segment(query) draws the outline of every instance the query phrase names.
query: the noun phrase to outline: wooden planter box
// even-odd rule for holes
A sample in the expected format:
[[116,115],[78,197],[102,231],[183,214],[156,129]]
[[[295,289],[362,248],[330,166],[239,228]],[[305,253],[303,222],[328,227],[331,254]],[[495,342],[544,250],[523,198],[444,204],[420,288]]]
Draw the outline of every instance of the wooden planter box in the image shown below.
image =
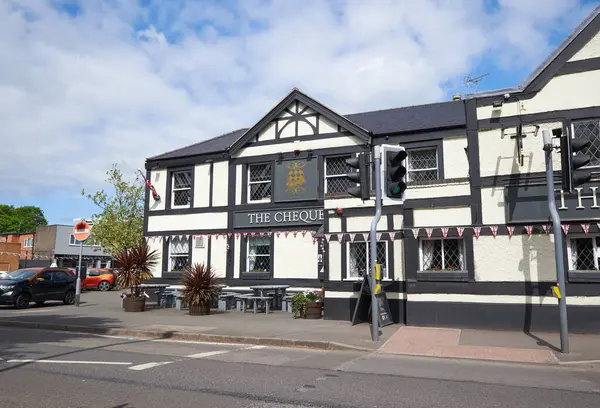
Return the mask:
[[205,303],[201,304],[193,304],[189,306],[189,314],[192,315],[198,316],[203,315],[209,315],[210,313],[210,303]]
[[322,302],[310,302],[306,304],[306,309],[305,318],[308,319],[320,319],[322,316]]
[[125,312],[143,312],[145,309],[145,304],[146,298],[142,296],[143,297],[138,297],[128,296],[123,299],[123,305]]

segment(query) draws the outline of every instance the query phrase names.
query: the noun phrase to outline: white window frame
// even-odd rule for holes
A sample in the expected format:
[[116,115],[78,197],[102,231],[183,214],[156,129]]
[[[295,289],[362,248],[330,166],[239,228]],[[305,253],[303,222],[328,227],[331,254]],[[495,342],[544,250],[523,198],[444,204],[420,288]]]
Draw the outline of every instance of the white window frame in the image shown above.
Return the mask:
[[430,147],[415,148],[405,149],[409,157],[412,152],[434,150],[436,157],[436,168],[416,169],[412,169],[408,168],[410,161],[408,157],[406,158],[407,168],[406,178],[407,182],[411,182],[416,183],[427,182],[425,181],[415,181],[411,180],[411,173],[423,172],[436,170],[436,179],[434,180],[439,180],[440,176],[439,165],[439,150],[435,145]]
[[[596,273],[600,272],[600,262],[598,258],[600,257],[600,246],[597,246],[596,242],[596,238],[600,236],[600,234],[572,234],[567,239],[567,249],[568,267],[568,271],[577,272],[592,272]],[[587,239],[591,239],[593,244],[594,250],[594,263],[597,270],[580,270],[572,269],[573,263],[573,256],[571,246],[571,241],[577,239]]]
[[[333,178],[345,178],[347,174],[339,174],[329,175],[327,171],[327,163],[328,159],[340,158],[341,157],[349,158],[356,157],[356,154],[349,153],[351,154],[343,154],[339,155],[325,156],[324,161],[324,174],[325,172],[324,178],[325,182],[324,183],[324,195],[328,194],[328,179]],[[331,193],[334,194],[339,194],[337,193]]]
[[[269,236],[254,236],[254,237],[250,235],[246,237],[246,273],[271,273],[273,266],[272,252],[273,247],[271,239]],[[253,238],[259,238],[266,239],[269,243],[269,253],[268,257],[270,266],[268,271],[264,271],[256,272],[250,270],[250,243]],[[266,257],[266,255],[255,255],[255,257]]]
[[[71,233],[69,239],[69,246],[80,246],[80,241],[78,241],[75,237],[73,233]],[[84,247],[98,247],[101,246],[95,242],[97,241],[93,240],[89,242],[91,243],[88,243],[89,239],[89,237],[83,244]]]
[[23,247],[26,248],[33,248],[33,244],[34,240],[33,238],[25,238],[23,243]]
[[[175,209],[186,208],[190,208],[193,200],[193,185],[194,181],[193,174],[194,169],[188,169],[184,170],[179,170],[171,172],[171,208]],[[190,179],[192,184],[190,187],[180,188],[175,188],[175,175],[181,173],[190,173]],[[190,190],[190,204],[180,205],[175,205],[175,191],[185,191]]]
[[[171,272],[173,271],[172,267],[173,267],[172,257],[175,256],[184,256],[184,255],[188,257],[188,264],[191,264],[192,259],[191,258],[190,243],[189,238],[187,239],[188,245],[188,251],[184,253],[182,252],[173,253],[172,250],[172,240],[176,238],[171,238],[168,243],[168,263],[167,272]],[[173,272],[182,272],[178,270]],[[187,238],[183,238],[184,242]]]
[[[274,167],[272,163],[268,162],[268,163],[263,162],[261,163],[254,163],[248,164],[247,169],[247,203],[258,203],[271,202],[273,194],[273,179]],[[271,165],[271,173],[269,181],[251,181],[251,166],[263,166],[265,165]],[[251,184],[271,184],[271,196],[267,198],[263,198],[256,200],[251,200]]]
[[198,236],[194,238],[195,240],[195,248],[205,248],[205,243],[204,236]]
[[[350,246],[357,244],[367,245],[366,251],[367,263],[367,268],[370,269],[370,240],[357,242],[351,241],[346,242],[346,267],[347,275],[344,280],[355,281],[364,278],[360,276],[355,277],[349,276],[350,272]],[[382,281],[390,281],[388,270],[389,270],[389,261],[390,241],[381,240],[377,243],[384,243],[386,248],[385,252],[386,266],[383,270],[382,277]],[[369,271],[367,269],[367,274]]]
[[[443,273],[462,272],[467,271],[466,258],[466,242],[464,238],[429,238],[425,239],[421,238],[419,241],[419,272],[438,272]],[[450,271],[444,270],[445,264],[441,270],[430,269],[426,270],[424,269],[423,242],[428,241],[442,241],[442,262],[445,262],[444,257],[444,246],[443,241],[447,241],[450,240],[458,240],[462,242],[462,246],[463,264],[461,269],[455,270]]]
[[[598,122],[598,126],[600,127],[600,118],[591,118],[593,119],[588,119],[572,121],[570,129],[570,135],[567,136],[572,138],[570,139],[575,139],[575,125],[579,123],[592,122]],[[586,165],[588,166],[584,166],[581,168],[588,169],[596,169],[600,168],[600,165]],[[600,157],[596,159],[600,160]]]

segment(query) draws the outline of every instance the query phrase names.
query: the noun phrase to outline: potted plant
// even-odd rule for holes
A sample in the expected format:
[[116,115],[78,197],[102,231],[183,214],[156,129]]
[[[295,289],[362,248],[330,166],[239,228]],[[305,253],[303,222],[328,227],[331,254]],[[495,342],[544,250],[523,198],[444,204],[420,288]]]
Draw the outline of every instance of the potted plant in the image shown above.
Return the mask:
[[197,263],[192,265],[188,265],[182,277],[182,282],[184,286],[182,294],[182,299],[189,307],[189,315],[206,315],[210,314],[210,306],[219,293],[220,289],[217,283],[217,279],[214,270],[211,266],[201,263]]
[[123,249],[115,256],[115,262],[119,266],[116,272],[117,281],[120,287],[129,291],[124,293],[123,304],[125,312],[144,312],[146,296],[142,291],[141,285],[144,281],[153,278],[151,270],[158,262],[158,255],[156,250],[151,251],[145,242],[137,247]]
[[298,317],[310,319],[321,319],[324,291],[322,290],[317,291],[307,291],[303,293],[297,293],[292,299],[292,310],[294,317]]

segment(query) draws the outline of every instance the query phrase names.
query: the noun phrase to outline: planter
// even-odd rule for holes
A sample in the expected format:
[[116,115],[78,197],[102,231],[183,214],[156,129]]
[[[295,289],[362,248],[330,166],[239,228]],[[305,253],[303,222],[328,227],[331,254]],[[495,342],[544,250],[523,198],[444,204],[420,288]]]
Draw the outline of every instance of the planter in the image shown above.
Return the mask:
[[308,302],[307,304],[306,302],[306,307],[305,318],[308,319],[320,319],[322,314],[322,303],[320,302]]
[[128,296],[123,299],[123,305],[125,312],[143,312],[145,308],[145,304],[146,298],[144,297],[138,297]]
[[202,315],[209,315],[210,313],[210,303],[203,303],[201,304],[193,304],[189,306],[189,314],[197,316]]

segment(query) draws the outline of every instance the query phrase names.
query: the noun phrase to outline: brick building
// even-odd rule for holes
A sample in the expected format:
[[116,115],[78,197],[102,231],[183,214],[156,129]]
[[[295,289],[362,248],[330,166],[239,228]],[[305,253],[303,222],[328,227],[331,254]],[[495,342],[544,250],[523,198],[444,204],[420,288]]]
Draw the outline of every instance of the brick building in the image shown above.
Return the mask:
[[6,242],[0,242],[0,271],[5,271],[9,272],[18,269],[19,265],[19,254],[21,247],[20,243]]
[[16,243],[20,244],[19,252],[21,260],[29,260],[33,259],[34,244],[35,238],[35,232],[20,233],[14,232],[9,232],[0,234],[0,242],[11,243]]

